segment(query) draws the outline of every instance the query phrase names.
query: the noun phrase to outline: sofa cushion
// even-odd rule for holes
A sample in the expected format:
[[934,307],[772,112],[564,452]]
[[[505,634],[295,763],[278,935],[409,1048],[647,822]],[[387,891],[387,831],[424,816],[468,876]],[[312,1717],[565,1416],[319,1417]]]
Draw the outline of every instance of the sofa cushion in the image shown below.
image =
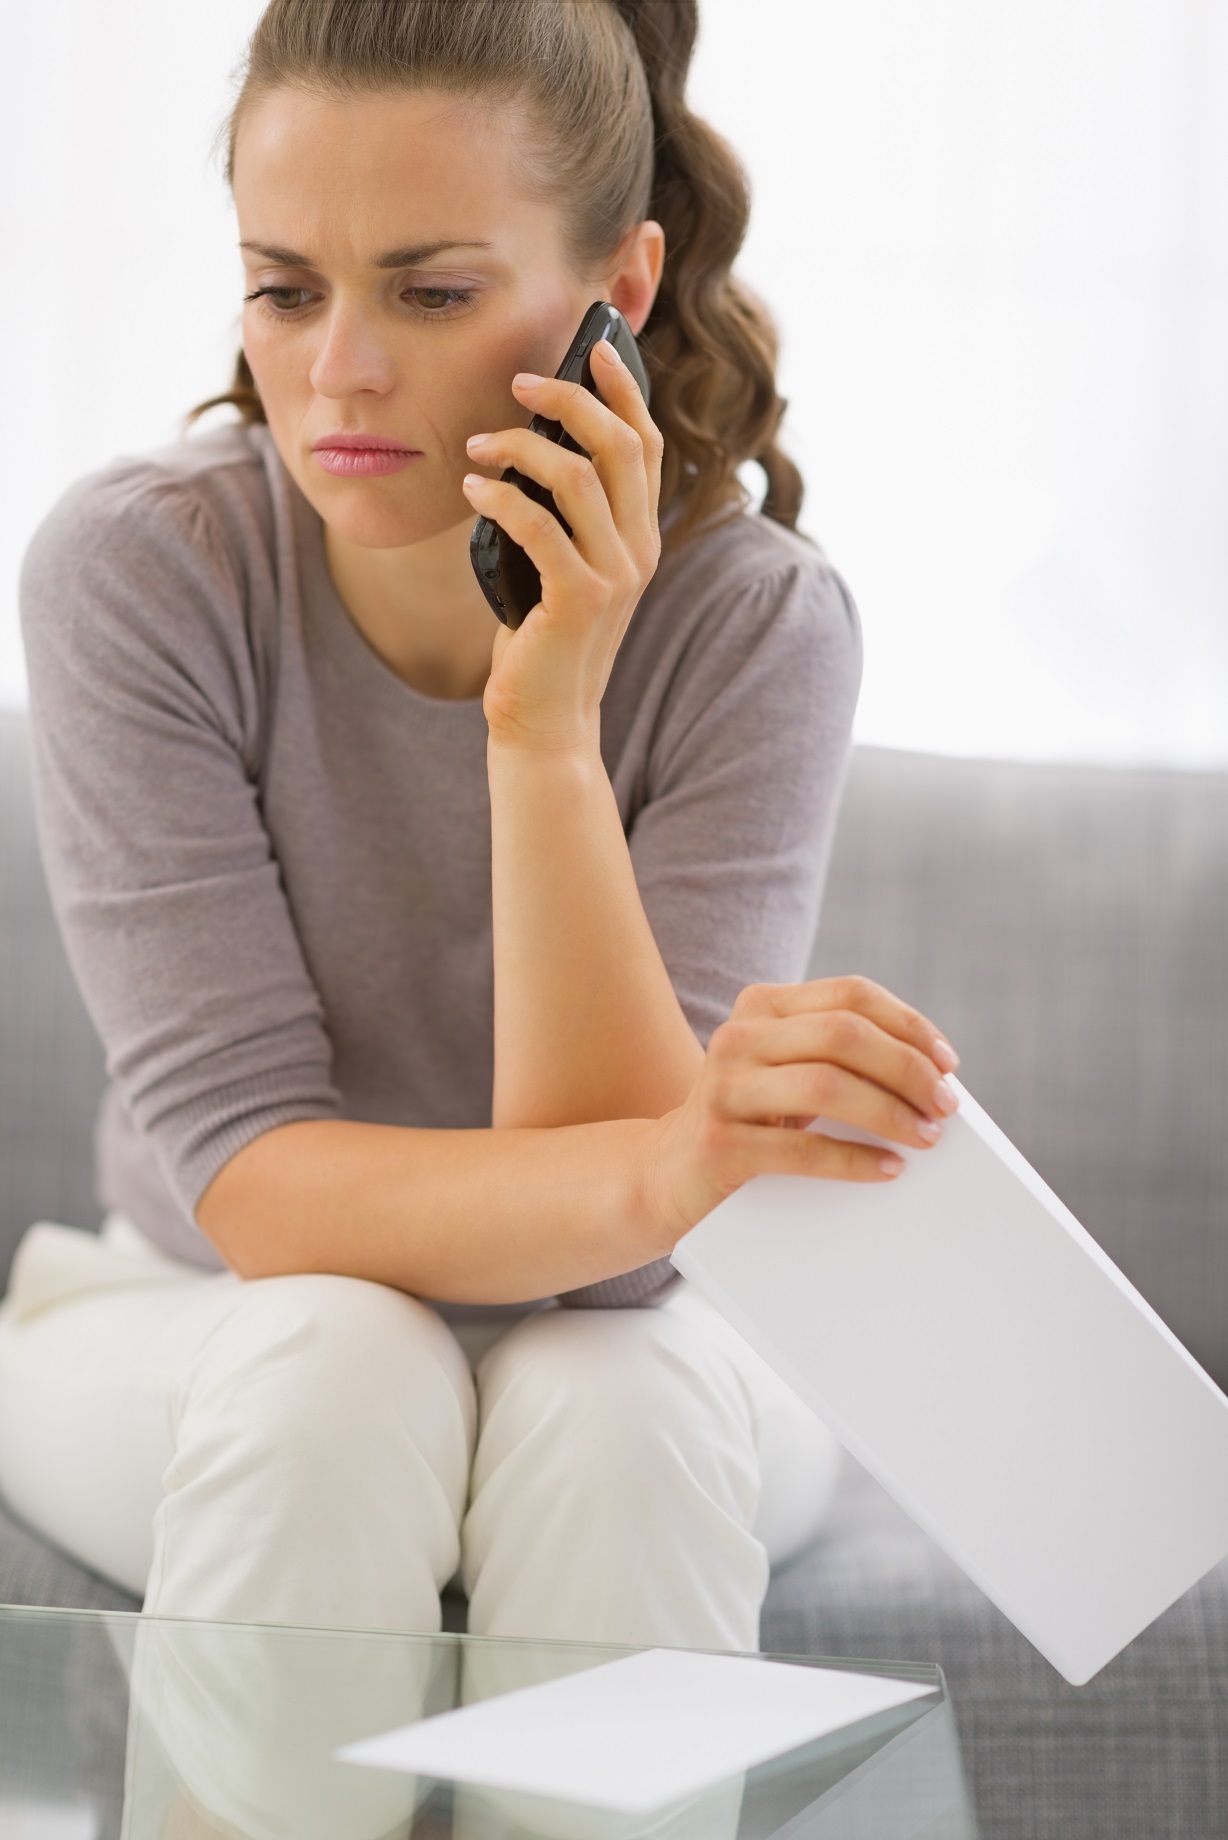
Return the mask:
[[37,1530],[30,1528],[0,1499],[0,1603],[8,1605],[40,1605],[111,1611],[136,1611],[142,1607],[139,1598],[87,1568]]

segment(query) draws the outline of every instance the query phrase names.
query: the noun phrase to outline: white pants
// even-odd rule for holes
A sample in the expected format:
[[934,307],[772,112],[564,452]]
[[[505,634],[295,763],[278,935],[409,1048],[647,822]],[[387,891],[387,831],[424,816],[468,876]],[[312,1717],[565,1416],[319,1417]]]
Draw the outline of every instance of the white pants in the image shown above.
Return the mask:
[[473,1634],[755,1650],[770,1566],[804,1546],[824,1520],[839,1477],[840,1447],[830,1432],[696,1291],[681,1282],[660,1306],[618,1310],[537,1309],[518,1318],[449,1325],[434,1308],[396,1288],[344,1275],[300,1273],[249,1280],[172,1260],[117,1214],[96,1234],[40,1222],[22,1237],[0,1313],[0,1493],[17,1515],[87,1566],[143,1598],[144,1611],[163,1616],[423,1632],[440,1629],[439,1591],[455,1577],[467,1594]]

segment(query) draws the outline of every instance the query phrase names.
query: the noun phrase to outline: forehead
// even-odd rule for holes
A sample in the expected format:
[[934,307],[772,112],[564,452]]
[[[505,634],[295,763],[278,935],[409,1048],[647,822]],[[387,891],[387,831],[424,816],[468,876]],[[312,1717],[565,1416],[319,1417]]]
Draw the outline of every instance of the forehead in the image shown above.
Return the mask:
[[243,236],[302,250],[378,248],[448,239],[490,241],[489,257],[512,253],[517,242],[553,240],[556,210],[523,199],[515,186],[515,148],[526,126],[519,108],[487,98],[459,98],[436,92],[369,93],[335,99],[285,85],[246,104],[236,134],[233,193]]

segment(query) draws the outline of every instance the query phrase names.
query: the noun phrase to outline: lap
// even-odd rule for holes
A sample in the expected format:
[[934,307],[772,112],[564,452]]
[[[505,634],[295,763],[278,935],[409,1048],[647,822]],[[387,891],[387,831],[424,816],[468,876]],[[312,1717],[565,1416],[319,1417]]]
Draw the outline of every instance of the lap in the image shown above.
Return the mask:
[[722,1345],[738,1371],[752,1404],[762,1489],[754,1527],[774,1566],[787,1562],[811,1542],[829,1517],[844,1465],[844,1450],[832,1431],[694,1286],[684,1281],[678,1285],[662,1307],[669,1308]]
[[22,1238],[0,1314],[0,1495],[20,1517],[96,1569],[139,1592],[149,1526],[163,1496],[176,1451],[178,1423],[187,1398],[207,1383],[212,1399],[242,1391],[245,1414],[258,1432],[283,1439],[296,1414],[311,1435],[326,1402],[331,1419],[367,1425],[371,1403],[394,1389],[417,1418],[432,1418],[431,1443],[460,1437],[471,1453],[476,1409],[469,1363],[437,1313],[400,1291],[348,1277],[309,1273],[250,1280],[164,1257],[118,1216],[111,1216],[101,1234],[40,1222]]
[[754,1443],[763,1478],[756,1530],[776,1563],[791,1555],[820,1525],[837,1483],[841,1450],[830,1432],[692,1286],[680,1281],[658,1304],[630,1310],[538,1309],[490,1341],[490,1329],[468,1350],[462,1323],[450,1328],[431,1307],[392,1288],[324,1273],[249,1280],[164,1256],[119,1216],[110,1216],[100,1235],[43,1222],[29,1231],[17,1253],[9,1293],[0,1304],[0,1492],[57,1539],[79,1522],[83,1505],[107,1500],[145,1517],[156,1508],[174,1448],[174,1411],[207,1348],[216,1358],[228,1341],[237,1355],[313,1316],[344,1326],[364,1358],[352,1366],[375,1386],[371,1331],[386,1326],[385,1346],[402,1344],[409,1329],[447,1374],[471,1424],[476,1412],[469,1357],[475,1360],[477,1405],[484,1423],[509,1391],[583,1386],[618,1397],[623,1414],[717,1413],[724,1425],[743,1423]]
[[70,1384],[150,1392],[188,1385],[198,1359],[232,1328],[236,1356],[298,1336],[305,1362],[331,1348],[342,1361],[347,1350],[367,1358],[353,1373],[374,1373],[380,1348],[420,1347],[444,1369],[464,1404],[471,1397],[471,1381],[461,1348],[435,1310],[398,1289],[342,1274],[300,1273],[246,1280],[232,1270],[215,1271],[164,1255],[119,1215],[111,1215],[98,1234],[43,1221],[27,1231],[14,1258],[8,1293],[0,1304],[0,1364]]
[[639,1414],[648,1433],[655,1427],[671,1430],[686,1419],[702,1437],[706,1420],[727,1437],[744,1427],[756,1450],[761,1490],[754,1528],[773,1564],[782,1564],[808,1544],[828,1517],[843,1466],[843,1450],[832,1432],[695,1287],[682,1280],[657,1304],[634,1309],[546,1309],[515,1325],[485,1353],[476,1370],[480,1415],[478,1473],[484,1474],[497,1453],[481,1453],[481,1433],[490,1432],[499,1443],[517,1432],[505,1421],[516,1407],[527,1425],[538,1423],[565,1399],[580,1413],[600,1411],[603,1423]]

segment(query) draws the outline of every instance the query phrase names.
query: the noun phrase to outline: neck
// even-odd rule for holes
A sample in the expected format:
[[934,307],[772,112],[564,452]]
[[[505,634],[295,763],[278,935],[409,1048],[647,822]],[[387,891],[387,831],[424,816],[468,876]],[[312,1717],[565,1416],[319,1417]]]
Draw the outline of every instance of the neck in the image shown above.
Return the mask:
[[498,623],[475,580],[469,558],[469,536],[474,521],[470,518],[426,541],[401,548],[372,549],[349,543],[326,524],[324,530],[325,554],[335,590],[354,624],[387,667],[421,693],[449,700],[480,696],[487,680]]

